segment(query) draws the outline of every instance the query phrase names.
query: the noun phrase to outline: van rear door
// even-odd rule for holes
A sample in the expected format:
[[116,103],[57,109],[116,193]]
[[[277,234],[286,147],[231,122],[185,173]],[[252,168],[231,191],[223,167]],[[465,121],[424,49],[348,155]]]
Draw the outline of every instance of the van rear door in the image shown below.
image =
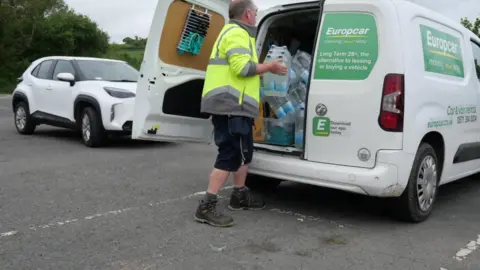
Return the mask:
[[[184,141],[211,142],[213,128],[208,116],[200,114],[200,105],[205,73],[212,47],[219,33],[228,20],[228,12],[229,0],[162,0],[158,2],[147,43],[136,93],[132,132],[132,139],[164,141]],[[189,45],[191,40],[203,40],[203,42],[199,52]],[[195,36],[199,39],[188,39]],[[181,42],[182,36],[186,39]]]
[[[374,168],[377,151],[385,149],[401,149],[403,134],[400,129],[395,130],[379,126],[380,115],[384,82],[389,87],[396,87],[400,89],[403,77],[401,38],[401,34],[395,8],[391,1],[365,0],[326,0],[318,35],[312,70],[307,104],[305,158],[310,161],[350,166]],[[402,96],[393,96],[391,100],[397,100]]]

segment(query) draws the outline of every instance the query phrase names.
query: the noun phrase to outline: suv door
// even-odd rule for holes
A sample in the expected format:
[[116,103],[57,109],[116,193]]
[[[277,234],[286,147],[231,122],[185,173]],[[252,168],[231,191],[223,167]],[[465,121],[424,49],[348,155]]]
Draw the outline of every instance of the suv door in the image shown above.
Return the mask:
[[[52,76],[54,60],[46,60],[38,65],[38,70],[36,67],[32,73],[32,89],[33,95],[37,105],[37,110],[44,113],[48,113],[52,114],[53,110],[55,106],[51,102],[51,95],[50,95],[52,88],[51,89]],[[33,114],[34,112],[30,112]]]
[[51,83],[52,88],[51,93],[51,98],[54,104],[56,104],[55,109],[55,115],[64,118],[74,121],[73,110],[73,94],[76,85],[71,86],[70,82],[61,81],[56,77],[60,73],[71,73],[75,78],[76,74],[75,69],[72,64],[70,60],[57,60],[53,73],[53,79]]
[[[213,45],[219,33],[228,20],[228,9],[230,0],[189,0],[185,1],[175,0],[163,0],[158,3],[150,31],[142,65],[140,71],[141,75],[137,87],[132,132],[132,139],[168,141],[182,141],[211,142],[213,128],[208,116],[202,115],[200,111],[201,94],[206,68]],[[193,32],[198,33],[200,27],[203,31],[203,44],[198,55],[187,53],[182,51],[180,37],[187,37]],[[186,25],[187,19],[190,23]]]

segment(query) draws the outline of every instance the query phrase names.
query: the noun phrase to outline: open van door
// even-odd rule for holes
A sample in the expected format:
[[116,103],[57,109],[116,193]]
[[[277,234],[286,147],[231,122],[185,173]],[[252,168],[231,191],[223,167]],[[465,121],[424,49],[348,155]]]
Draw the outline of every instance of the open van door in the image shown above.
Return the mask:
[[352,0],[326,0],[324,7],[313,58],[313,64],[308,93],[306,113],[305,157],[308,161],[355,167],[371,168],[375,167],[377,153],[381,150],[400,150],[403,145],[403,98],[404,94],[403,76],[405,72],[403,64],[403,51],[400,27],[395,7],[392,1]]
[[228,20],[228,9],[230,0],[162,0],[158,3],[150,30],[140,73],[136,94],[132,132],[132,139],[163,141],[177,141],[210,142],[212,138],[213,128],[208,116],[200,113],[201,97],[206,70],[212,48],[219,33]]

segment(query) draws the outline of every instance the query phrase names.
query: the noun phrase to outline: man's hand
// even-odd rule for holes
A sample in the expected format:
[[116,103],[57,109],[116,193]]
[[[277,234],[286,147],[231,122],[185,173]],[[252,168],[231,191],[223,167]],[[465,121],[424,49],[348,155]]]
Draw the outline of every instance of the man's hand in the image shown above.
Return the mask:
[[274,74],[283,76],[288,74],[288,69],[286,65],[284,63],[282,59],[278,59],[268,64],[270,65],[269,71]]
[[287,67],[281,59],[278,59],[274,61],[269,63],[257,64],[256,67],[256,74],[258,74],[262,75],[267,72],[268,72],[279,75],[287,75],[288,73],[288,69]]

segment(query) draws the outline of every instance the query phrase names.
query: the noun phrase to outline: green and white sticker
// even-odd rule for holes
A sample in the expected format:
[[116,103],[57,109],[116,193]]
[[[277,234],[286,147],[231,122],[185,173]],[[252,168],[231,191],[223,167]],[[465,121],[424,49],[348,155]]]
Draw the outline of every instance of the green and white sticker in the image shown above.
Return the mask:
[[313,135],[316,136],[326,137],[331,136],[350,136],[351,134],[350,130],[352,125],[351,121],[338,121],[332,120],[327,117],[313,117]]
[[361,13],[326,13],[324,19],[315,60],[314,75],[314,79],[349,80],[364,80],[369,76],[378,58],[378,36],[375,18],[371,14]]
[[313,120],[313,135],[316,136],[321,136],[326,137],[330,135],[330,119],[326,117],[314,117]]
[[423,48],[425,71],[463,78],[464,76],[464,69],[460,39],[456,37],[446,33],[424,25],[420,25]]

